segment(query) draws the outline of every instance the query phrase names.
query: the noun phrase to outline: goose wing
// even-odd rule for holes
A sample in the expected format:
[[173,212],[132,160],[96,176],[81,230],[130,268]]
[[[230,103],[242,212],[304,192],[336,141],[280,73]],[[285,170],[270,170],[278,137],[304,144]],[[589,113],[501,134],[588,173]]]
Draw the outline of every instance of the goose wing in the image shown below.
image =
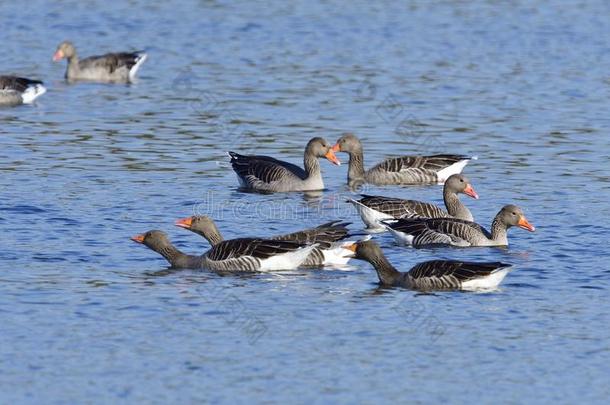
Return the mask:
[[330,248],[332,243],[347,238],[349,230],[347,228],[348,222],[332,221],[327,223],[319,225],[319,226],[288,234],[278,236],[272,239],[279,240],[287,240],[307,244],[319,243],[319,248],[324,249]]
[[22,93],[29,87],[35,85],[43,84],[43,81],[33,80],[26,78],[14,76],[0,76],[0,90],[9,91],[14,91]]
[[139,62],[144,55],[140,50],[136,52],[110,53],[102,55],[89,57],[79,61],[80,69],[103,69],[111,73],[122,67],[125,67],[129,70]]
[[388,158],[372,168],[371,170],[378,170],[397,173],[404,172],[415,169],[437,172],[457,162],[470,159],[470,157],[464,155],[446,154],[437,154],[439,155],[421,156],[407,156]]
[[434,260],[417,264],[407,273],[416,288],[423,289],[453,289],[462,287],[462,283],[480,278],[487,277],[500,268],[510,267],[510,265],[499,262],[489,262],[485,263],[454,261],[455,260]]
[[396,218],[414,218],[418,217],[433,218],[449,217],[448,213],[437,206],[433,204],[412,200],[408,200],[397,198],[379,196],[361,195],[364,197],[358,202],[370,208]]
[[422,246],[440,244],[446,244],[458,246],[470,246],[475,237],[482,234],[489,238],[491,237],[488,231],[479,225],[473,222],[452,218],[423,218],[419,219],[400,219],[391,223],[386,223],[391,229],[413,236],[413,246]]
[[241,155],[234,152],[229,152],[232,168],[245,183],[250,186],[254,184],[261,183],[271,184],[278,181],[288,178],[297,178],[302,181],[307,178],[306,172],[301,168],[293,164],[265,156],[251,156]]
[[219,243],[210,249],[206,254],[209,260],[220,261],[234,259],[246,256],[250,256],[262,260],[267,259],[273,256],[297,250],[306,245],[298,242],[253,238],[241,238],[224,241]]

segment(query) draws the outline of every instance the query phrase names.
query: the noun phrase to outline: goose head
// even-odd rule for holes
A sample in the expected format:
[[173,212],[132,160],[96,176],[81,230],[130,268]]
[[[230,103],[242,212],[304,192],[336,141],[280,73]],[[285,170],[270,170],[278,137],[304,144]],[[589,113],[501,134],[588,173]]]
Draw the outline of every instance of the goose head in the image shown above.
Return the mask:
[[461,174],[454,174],[446,180],[444,187],[448,190],[455,193],[463,193],[477,200],[479,197],[472,186],[469,179],[465,175]]
[[74,56],[76,52],[75,49],[74,45],[70,42],[68,41],[64,41],[58,46],[56,51],[53,57],[53,62],[57,62],[65,58],[69,59]]
[[510,204],[505,206],[504,206],[497,216],[500,222],[506,225],[507,228],[514,226],[533,232],[535,231],[535,227],[527,220],[521,208],[515,205]]
[[324,138],[316,137],[309,141],[306,147],[305,154],[311,156],[315,156],[316,158],[320,158],[324,157],[332,163],[336,165],[340,165],[340,161],[336,156],[331,144],[330,145]]
[[360,142],[358,138],[354,134],[350,133],[345,133],[337,140],[336,144],[332,148],[334,152],[357,153],[362,153],[362,147]]
[[158,230],[152,230],[132,237],[131,238],[133,241],[144,245],[156,252],[160,252],[172,246],[166,233],[162,231]]

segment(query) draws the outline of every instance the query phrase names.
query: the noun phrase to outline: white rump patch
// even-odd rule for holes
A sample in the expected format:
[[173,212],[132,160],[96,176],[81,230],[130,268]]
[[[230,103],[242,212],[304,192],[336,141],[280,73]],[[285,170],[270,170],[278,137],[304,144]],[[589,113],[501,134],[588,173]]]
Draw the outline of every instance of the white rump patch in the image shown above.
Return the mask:
[[129,77],[130,81],[134,80],[137,73],[137,72],[142,64],[147,58],[147,54],[143,53],[137,58],[135,65],[130,69],[129,73]]
[[386,227],[378,221],[389,219],[393,219],[393,217],[389,215],[373,209],[364,205],[358,201],[353,199],[346,200],[352,204],[353,204],[363,221],[367,226],[367,231],[374,233],[384,232],[386,229]]
[[[464,168],[468,163],[471,159],[465,159],[457,162],[437,172],[438,180],[440,184],[444,183],[451,175],[461,173]],[[473,157],[472,159],[477,159],[477,157]]]
[[291,252],[282,253],[260,261],[260,271],[288,270],[297,268],[302,264],[312,251],[318,244],[307,246]]
[[32,103],[35,99],[45,93],[46,93],[46,88],[43,86],[39,84],[34,84],[36,85],[30,85],[22,94],[22,99],[24,104],[28,104]]
[[501,268],[493,272],[488,276],[475,279],[464,282],[461,286],[461,289],[471,291],[475,291],[495,289],[502,282],[505,277],[510,271],[512,267],[507,267]]

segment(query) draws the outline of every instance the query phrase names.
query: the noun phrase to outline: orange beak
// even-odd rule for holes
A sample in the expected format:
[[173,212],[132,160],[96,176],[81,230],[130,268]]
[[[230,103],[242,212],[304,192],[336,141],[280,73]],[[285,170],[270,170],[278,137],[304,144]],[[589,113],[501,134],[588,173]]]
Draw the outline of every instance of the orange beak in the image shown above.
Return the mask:
[[56,62],[57,62],[64,58],[64,55],[62,51],[61,50],[57,50],[53,56],[53,61]]
[[342,257],[350,258],[354,257],[356,252],[357,247],[357,243],[352,243],[352,244],[345,246],[342,247],[350,252],[349,253],[345,252],[347,253]]
[[336,153],[336,152],[340,152],[341,151],[339,143],[336,143],[331,149],[332,151]]
[[528,221],[525,217],[526,216],[521,216],[519,220],[518,225],[520,228],[525,229],[531,232],[533,232],[535,231],[535,227],[531,224]]
[[471,184],[467,184],[466,188],[464,189],[464,193],[469,196],[475,199],[479,199],[479,197],[477,193],[475,191]]
[[341,164],[339,160],[336,156],[334,151],[334,147],[330,149],[329,149],[327,153],[325,154],[325,158],[329,160],[332,163],[336,165],[340,165]]
[[344,246],[344,248],[351,251],[355,253],[357,248],[357,243],[353,243],[353,244],[346,246]]
[[138,243],[144,243],[144,234],[139,234],[141,235],[138,235],[131,237],[131,241],[132,240]]
[[188,217],[186,218],[180,219],[174,224],[177,226],[186,229],[190,229],[192,225],[192,217]]

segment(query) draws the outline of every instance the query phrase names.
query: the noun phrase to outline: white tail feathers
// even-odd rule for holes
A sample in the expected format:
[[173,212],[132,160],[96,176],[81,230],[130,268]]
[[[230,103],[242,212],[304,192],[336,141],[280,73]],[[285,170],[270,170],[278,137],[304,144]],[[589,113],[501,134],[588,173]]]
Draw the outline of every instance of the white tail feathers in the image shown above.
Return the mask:
[[147,54],[145,53],[141,53],[136,60],[136,62],[134,66],[130,69],[129,74],[129,80],[131,81],[135,80],[135,77],[141,65],[145,62],[147,58]]
[[39,84],[35,84],[28,86],[26,90],[22,93],[22,99],[24,104],[28,104],[31,103],[37,98],[43,94],[46,93],[46,89],[43,85]]

